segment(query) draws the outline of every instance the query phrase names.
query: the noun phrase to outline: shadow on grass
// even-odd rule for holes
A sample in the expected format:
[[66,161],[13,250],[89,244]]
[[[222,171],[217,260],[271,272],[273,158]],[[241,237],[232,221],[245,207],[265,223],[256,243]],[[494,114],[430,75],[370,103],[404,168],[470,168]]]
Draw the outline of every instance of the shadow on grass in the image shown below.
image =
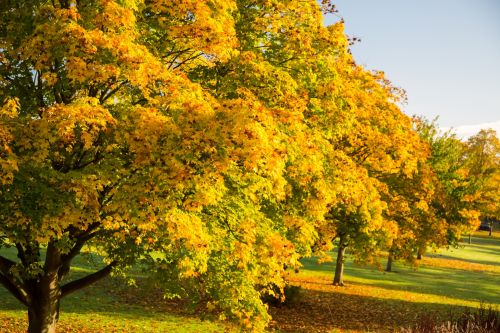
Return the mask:
[[472,238],[472,241],[470,245],[466,242],[462,242],[461,245],[469,246],[473,245],[474,246],[488,247],[489,246],[496,248],[500,247],[500,239],[498,238],[486,236],[477,237],[477,236]]
[[[108,277],[88,287],[78,291],[62,299],[61,304],[61,314],[76,314],[87,315],[95,314],[123,319],[147,319],[156,318],[160,321],[163,314],[168,313],[170,317],[175,316],[183,317],[192,316],[181,301],[168,301],[164,299],[161,290],[149,288],[139,281],[139,286],[128,286],[126,281],[120,278],[114,277]],[[11,295],[4,288],[0,287],[0,313],[3,311],[27,311],[27,309]],[[87,275],[84,273],[72,274],[74,279],[79,275]]]
[[[61,325],[67,328],[60,332],[75,332],[75,327],[82,326],[82,332],[128,332],[128,325],[137,326],[137,332],[217,332],[225,328],[224,324],[201,322],[192,312],[186,309],[185,303],[178,301],[169,301],[164,299],[162,291],[147,285],[144,280],[144,272],[139,268],[135,266],[130,275],[137,279],[138,287],[130,286],[125,279],[117,277],[108,277],[90,286],[65,297],[61,302]],[[27,309],[4,288],[0,284],[0,332],[3,332],[3,323],[16,321],[22,326],[16,329],[10,326],[8,332],[26,332]],[[63,284],[87,275],[105,266],[100,256],[92,253],[83,253],[74,259],[68,278],[64,280]],[[0,254],[13,260],[17,260],[15,249],[10,248],[1,250]],[[42,260],[44,254],[42,249]]]
[[[314,290],[303,290],[301,299],[292,306],[287,307],[271,308],[270,312],[273,317],[272,327],[283,332],[331,332],[337,330],[350,330],[384,332],[391,332],[400,327],[407,327],[415,323],[421,313],[432,313],[441,318],[447,318],[451,310],[459,312],[467,307],[452,307],[448,305],[429,303],[417,303],[400,300],[384,299],[368,296],[363,296],[341,293],[338,288],[328,285],[325,281],[324,291]],[[307,288],[307,283],[303,285]]]
[[[63,299],[61,303],[61,316],[58,326],[58,332],[65,333],[80,332],[84,333],[107,332],[138,332],[157,333],[161,332],[178,333],[205,332],[209,333],[222,332],[237,332],[227,324],[203,320],[187,311],[181,302],[169,302],[163,299],[161,292],[140,286],[139,288],[128,287],[125,281],[117,278],[107,278],[87,288],[74,293]],[[0,287],[0,332],[18,333],[27,332],[27,310],[4,289]]]
[[[435,253],[431,253],[427,255],[427,257],[432,258],[438,258],[451,260],[462,261],[475,264],[480,264],[494,266],[499,266],[500,262],[496,261],[491,261],[478,259],[462,258],[458,258],[455,256],[445,254]],[[476,249],[475,252],[479,252],[488,254],[489,255],[493,255],[500,254],[500,250],[496,252],[493,250],[488,250]]]
[[[347,262],[345,269],[345,280],[348,282],[352,276],[352,280],[361,280],[363,284],[380,287],[393,290],[400,290],[432,295],[438,295],[466,301],[480,301],[500,305],[500,275],[487,272],[480,272],[438,267],[421,267],[417,269],[406,267],[398,263],[394,269],[396,272],[389,273],[369,267],[356,265],[351,262]],[[315,259],[306,259],[302,261],[305,275],[316,272],[327,273],[333,278],[334,266],[333,262],[317,265]]]

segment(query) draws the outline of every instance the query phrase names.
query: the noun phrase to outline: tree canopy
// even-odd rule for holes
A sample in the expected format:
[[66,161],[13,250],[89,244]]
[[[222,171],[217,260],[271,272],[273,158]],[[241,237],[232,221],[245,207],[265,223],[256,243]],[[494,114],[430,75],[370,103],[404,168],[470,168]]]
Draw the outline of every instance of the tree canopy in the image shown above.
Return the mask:
[[[464,145],[452,137],[438,137],[429,124],[418,127],[398,107],[405,94],[390,84],[382,72],[370,72],[354,62],[342,21],[325,28],[322,15],[335,9],[329,1],[225,0],[88,0],[20,1],[6,0],[0,8],[0,168],[0,248],[16,248],[17,260],[0,255],[0,283],[28,308],[30,332],[55,332],[61,298],[141,259],[169,296],[189,297],[223,318],[232,317],[248,330],[261,331],[270,319],[261,296],[283,288],[287,268],[300,266],[298,258],[331,249],[336,237],[353,249],[359,260],[374,260],[377,251],[388,248],[411,254],[415,247],[444,243],[431,232],[446,222],[447,235],[459,236],[461,231],[470,228],[479,213],[464,208],[465,202],[474,202],[477,209],[490,217],[498,212],[498,141],[493,132],[482,132]],[[72,260],[86,247],[104,257],[105,267],[87,276],[68,282]]]

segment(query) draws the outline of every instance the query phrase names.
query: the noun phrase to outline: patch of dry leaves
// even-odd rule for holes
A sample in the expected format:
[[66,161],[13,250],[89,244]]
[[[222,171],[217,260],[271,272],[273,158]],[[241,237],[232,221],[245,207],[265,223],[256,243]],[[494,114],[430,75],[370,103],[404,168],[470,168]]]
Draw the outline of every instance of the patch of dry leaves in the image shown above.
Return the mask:
[[423,257],[420,264],[431,266],[445,268],[460,269],[470,271],[479,272],[483,272],[500,273],[500,266],[489,265],[469,262],[462,260],[450,259],[427,257]]
[[[391,332],[398,331],[400,327],[407,327],[414,323],[420,314],[428,310],[428,303],[415,303],[411,301],[411,292],[403,292],[409,295],[404,295],[400,292],[376,287],[352,284],[344,287],[333,286],[330,279],[317,277],[292,277],[291,283],[302,287],[301,296],[297,302],[290,306],[272,307],[270,311],[273,318],[271,328],[284,332],[378,332]],[[445,314],[445,308],[441,309],[436,304],[433,311]]]

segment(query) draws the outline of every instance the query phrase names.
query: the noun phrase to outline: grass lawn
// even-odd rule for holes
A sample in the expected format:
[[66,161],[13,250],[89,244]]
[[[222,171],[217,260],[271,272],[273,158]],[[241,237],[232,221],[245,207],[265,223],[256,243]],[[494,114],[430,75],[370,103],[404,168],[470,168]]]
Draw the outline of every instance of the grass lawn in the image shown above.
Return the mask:
[[450,311],[456,311],[461,307],[479,307],[482,303],[500,307],[500,232],[495,233],[493,237],[489,237],[486,232],[477,232],[472,238],[472,244],[462,243],[463,247],[431,253],[415,268],[397,262],[393,267],[394,272],[388,273],[373,268],[356,265],[348,260],[345,269],[345,277],[346,287],[336,287],[331,284],[335,262],[319,264],[313,259],[307,259],[303,261],[304,266],[300,273],[289,276],[292,284],[302,286],[302,298],[293,306],[271,309],[274,319],[273,326],[285,332],[338,332],[393,331],[399,327],[411,325],[422,312],[431,312],[446,319]]
[[[139,287],[129,286],[126,280],[118,277],[110,277],[68,296],[62,300],[60,319],[58,326],[58,332],[80,332],[84,333],[105,332],[162,332],[185,333],[197,332],[201,333],[210,332],[226,332],[235,331],[229,325],[200,319],[195,315],[189,313],[182,308],[178,302],[164,300],[160,292],[152,289],[145,285],[140,285],[140,278],[138,279]],[[0,285],[0,333],[14,333],[27,332],[27,310]],[[97,256],[76,257],[69,279],[78,277],[104,266]],[[3,251],[2,254],[14,258],[14,251]]]
[[[500,307],[500,232],[496,232],[492,238],[485,232],[478,232],[472,239],[472,245],[464,243],[462,247],[428,254],[416,269],[396,262],[393,273],[386,273],[370,267],[358,266],[347,260],[345,272],[346,287],[335,287],[331,284],[334,262],[317,265],[314,259],[303,260],[304,266],[300,273],[290,275],[290,283],[301,286],[301,297],[292,305],[269,308],[274,318],[269,331],[285,332],[388,332],[412,324],[422,312],[431,312],[444,317],[452,309],[459,307],[478,307],[482,302]],[[146,286],[130,287],[120,278],[108,278],[88,288],[70,295],[62,301],[59,332],[225,332],[238,330],[228,325],[203,320],[181,309],[178,302],[165,301],[159,292]],[[0,332],[26,332],[26,310],[4,289],[0,287]],[[101,266],[98,256],[77,259],[72,271],[73,277],[86,273]],[[3,255],[14,256],[14,252],[3,251]]]

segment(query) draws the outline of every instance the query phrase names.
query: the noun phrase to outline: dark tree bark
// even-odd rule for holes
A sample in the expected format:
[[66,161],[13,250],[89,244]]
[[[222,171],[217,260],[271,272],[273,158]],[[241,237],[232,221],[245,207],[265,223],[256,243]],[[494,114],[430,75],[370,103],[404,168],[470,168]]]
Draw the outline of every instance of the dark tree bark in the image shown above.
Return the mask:
[[345,256],[345,251],[347,246],[345,242],[345,236],[341,234],[339,241],[337,258],[336,263],[335,276],[334,274],[333,284],[336,285],[340,286],[344,286],[343,277],[344,266]]
[[[60,302],[63,297],[73,292],[83,288],[109,275],[117,263],[113,262],[102,269],[86,276],[63,285],[61,282],[65,275],[69,273],[71,262],[79,253],[84,243],[91,237],[86,234],[82,234],[82,238],[75,242],[74,246],[67,254],[62,254],[54,242],[49,242],[47,247],[43,272],[39,275],[24,279],[19,276],[11,274],[11,268],[16,263],[0,255],[0,283],[23,304],[28,308],[28,333],[55,333],[59,315]],[[38,246],[31,248],[18,244],[18,256],[22,264],[26,269],[39,260],[39,251]]]
[[59,307],[61,296],[61,291],[59,286],[59,282],[57,278],[57,274],[53,272],[40,279],[40,281],[35,284],[34,296],[28,307],[28,318],[29,322],[28,333],[55,333],[57,322],[59,318]]
[[63,276],[59,272],[62,262],[61,254],[53,242],[49,242],[46,252],[46,257],[42,276],[25,281],[30,293],[30,300],[28,304],[28,318],[29,322],[28,333],[55,333],[57,323],[59,316],[59,307],[61,296],[60,282]]
[[423,256],[424,252],[425,251],[421,248],[418,248],[417,253],[417,260],[421,260]]
[[392,266],[393,260],[392,251],[389,251],[388,259],[387,261],[386,270],[384,271],[388,272],[392,272]]

